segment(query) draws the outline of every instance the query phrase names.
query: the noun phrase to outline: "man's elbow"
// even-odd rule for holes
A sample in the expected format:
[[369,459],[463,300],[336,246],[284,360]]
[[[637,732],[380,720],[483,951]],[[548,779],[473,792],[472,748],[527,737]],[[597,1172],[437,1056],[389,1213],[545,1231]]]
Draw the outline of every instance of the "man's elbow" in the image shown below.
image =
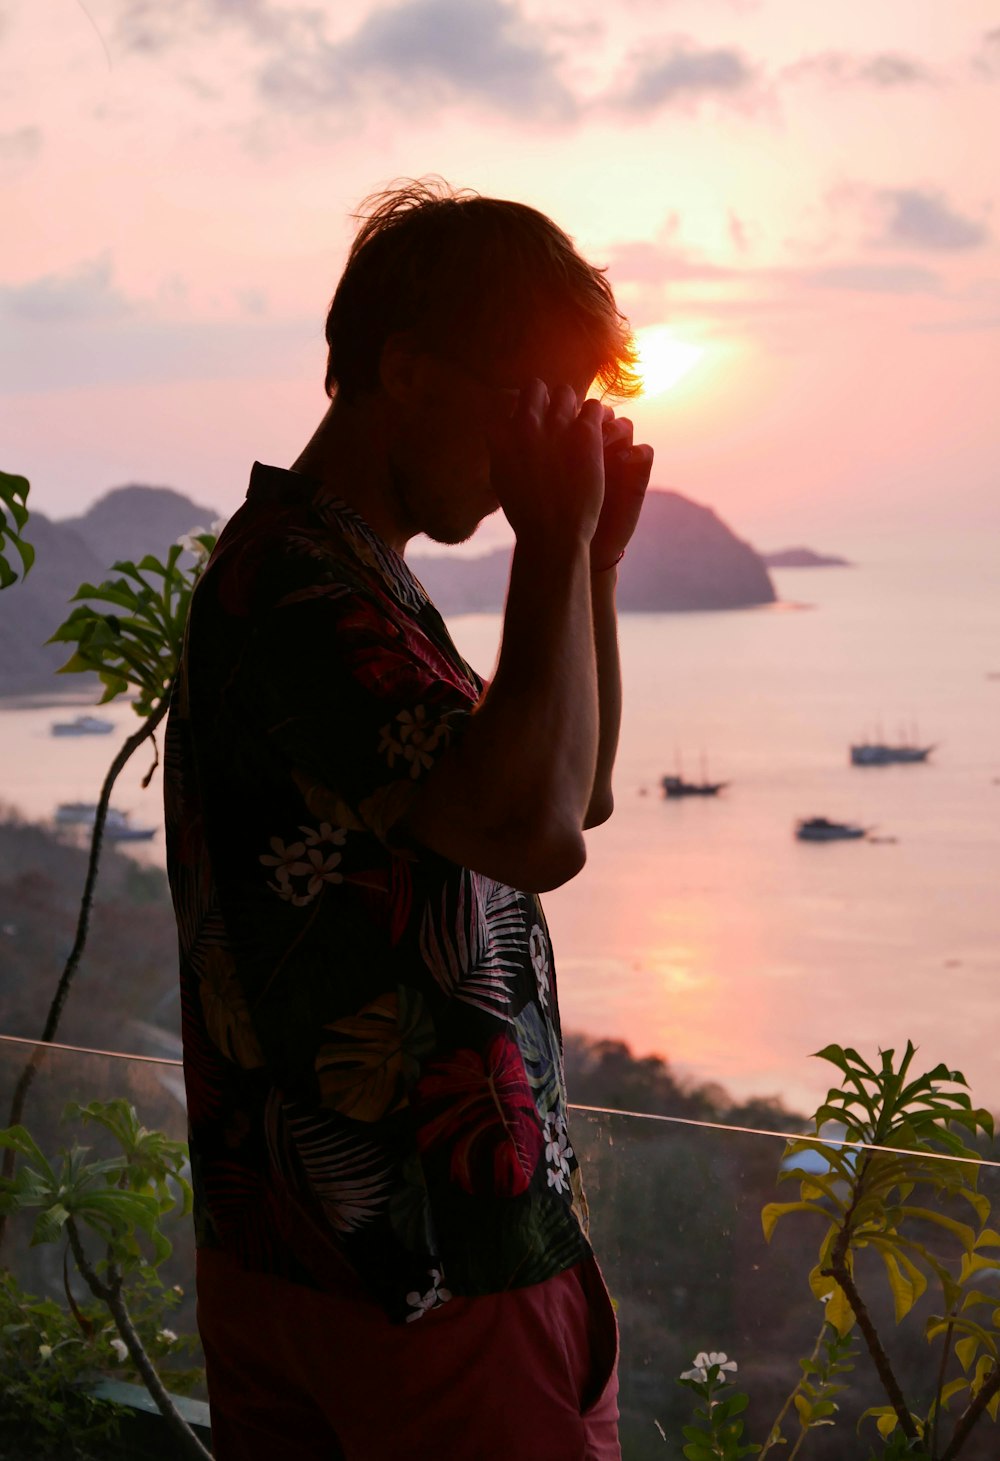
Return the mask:
[[583,826],[586,831],[608,821],[614,812],[614,802],[613,795],[609,792],[599,797],[595,796],[588,807]]
[[524,892],[546,893],[570,881],[581,872],[586,862],[587,852],[586,845],[581,831],[572,831],[555,838],[539,839],[531,849],[521,884]]

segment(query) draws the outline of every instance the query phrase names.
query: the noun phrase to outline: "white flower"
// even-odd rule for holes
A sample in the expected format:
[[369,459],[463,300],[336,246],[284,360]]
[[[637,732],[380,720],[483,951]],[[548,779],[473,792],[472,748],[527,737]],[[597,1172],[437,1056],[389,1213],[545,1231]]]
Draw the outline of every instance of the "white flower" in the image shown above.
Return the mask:
[[53,1352],[52,1346],[46,1343],[39,1344],[38,1351],[39,1358],[43,1361],[47,1361],[51,1356]]
[[175,1343],[177,1340],[177,1336],[175,1332],[167,1328],[158,1331],[158,1337],[160,1341],[168,1345]]
[[736,1360],[728,1360],[726,1352],[699,1352],[695,1357],[692,1369],[682,1372],[680,1378],[705,1383],[708,1378],[708,1372],[713,1366],[717,1366],[720,1373],[725,1371],[736,1372],[738,1367]]
[[114,1351],[120,1363],[125,1362],[129,1357],[127,1346],[123,1340],[119,1338],[115,1338],[110,1341],[110,1346]]
[[553,1188],[559,1193],[565,1192],[569,1190],[569,1183],[567,1179],[568,1166],[565,1169],[561,1167],[557,1168],[549,1167],[547,1171],[547,1179],[549,1187]]

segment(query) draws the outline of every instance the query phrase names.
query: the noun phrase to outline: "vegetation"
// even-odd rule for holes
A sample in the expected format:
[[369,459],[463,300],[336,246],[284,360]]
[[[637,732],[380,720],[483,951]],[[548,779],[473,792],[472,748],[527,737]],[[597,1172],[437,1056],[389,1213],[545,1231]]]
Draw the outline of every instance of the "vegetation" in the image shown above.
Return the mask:
[[[102,1128],[114,1141],[114,1154],[94,1159],[90,1148],[73,1143],[50,1161],[23,1125],[0,1131],[0,1147],[16,1152],[22,1160],[14,1176],[0,1179],[0,1211],[7,1215],[33,1212],[31,1245],[66,1243],[91,1294],[108,1311],[103,1320],[93,1306],[83,1310],[75,1298],[64,1259],[64,1284],[68,1310],[20,1291],[11,1277],[4,1283],[3,1302],[9,1316],[0,1333],[5,1376],[11,1375],[0,1409],[0,1432],[35,1427],[35,1439],[82,1441],[102,1435],[110,1425],[80,1390],[80,1383],[106,1367],[111,1354],[141,1377],[172,1431],[180,1454],[203,1459],[208,1455],[179,1414],[156,1368],[155,1360],[171,1360],[194,1340],[180,1340],[164,1321],[180,1297],[157,1279],[157,1269],[172,1249],[161,1224],[170,1213],[185,1217],[190,1209],[191,1190],[183,1174],[187,1159],[186,1145],[142,1127],[128,1101],[67,1105],[65,1119]],[[170,1377],[175,1388],[189,1388],[199,1371],[173,1372]],[[92,1252],[95,1240],[104,1253],[100,1258]],[[108,1314],[118,1337],[109,1335]]]

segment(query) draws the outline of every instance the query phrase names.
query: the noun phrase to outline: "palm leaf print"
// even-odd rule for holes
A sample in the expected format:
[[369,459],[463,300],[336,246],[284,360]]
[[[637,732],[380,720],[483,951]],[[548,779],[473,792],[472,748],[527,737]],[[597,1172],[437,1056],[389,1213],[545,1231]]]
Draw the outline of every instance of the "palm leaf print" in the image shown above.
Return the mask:
[[544,1116],[564,1104],[564,1094],[561,1088],[561,1064],[554,1038],[554,1033],[537,1005],[528,1003],[513,1021],[516,1040],[524,1062],[525,1070],[539,1113]]
[[353,1015],[324,1026],[326,1034],[335,1038],[324,1040],[315,1062],[323,1104],[361,1122],[374,1122],[406,1105],[409,1091],[419,1075],[421,1057],[434,1047],[434,1031],[418,994],[401,986],[398,993],[385,993]]
[[330,1118],[319,1112],[310,1115],[292,1116],[286,1108],[285,1118],[289,1140],[305,1172],[310,1187],[321,1202],[328,1220],[338,1232],[348,1233],[372,1221],[384,1207],[390,1186],[390,1171],[382,1153],[369,1142],[338,1132],[333,1126]]
[[503,1020],[509,1020],[510,984],[526,963],[526,937],[520,895],[516,890],[467,869],[459,880],[450,881],[441,894],[440,907],[436,914],[429,902],[421,921],[420,946],[422,957],[442,990],[448,995]]

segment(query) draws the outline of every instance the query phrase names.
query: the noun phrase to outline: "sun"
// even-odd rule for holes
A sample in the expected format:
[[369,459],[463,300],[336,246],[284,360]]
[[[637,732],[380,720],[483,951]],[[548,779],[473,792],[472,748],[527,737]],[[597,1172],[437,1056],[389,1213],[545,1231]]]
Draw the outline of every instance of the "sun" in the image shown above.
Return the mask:
[[638,329],[635,336],[638,353],[637,373],[642,383],[642,397],[648,397],[663,393],[671,388],[692,369],[704,353],[702,348],[677,338],[669,327],[664,325],[654,325]]

